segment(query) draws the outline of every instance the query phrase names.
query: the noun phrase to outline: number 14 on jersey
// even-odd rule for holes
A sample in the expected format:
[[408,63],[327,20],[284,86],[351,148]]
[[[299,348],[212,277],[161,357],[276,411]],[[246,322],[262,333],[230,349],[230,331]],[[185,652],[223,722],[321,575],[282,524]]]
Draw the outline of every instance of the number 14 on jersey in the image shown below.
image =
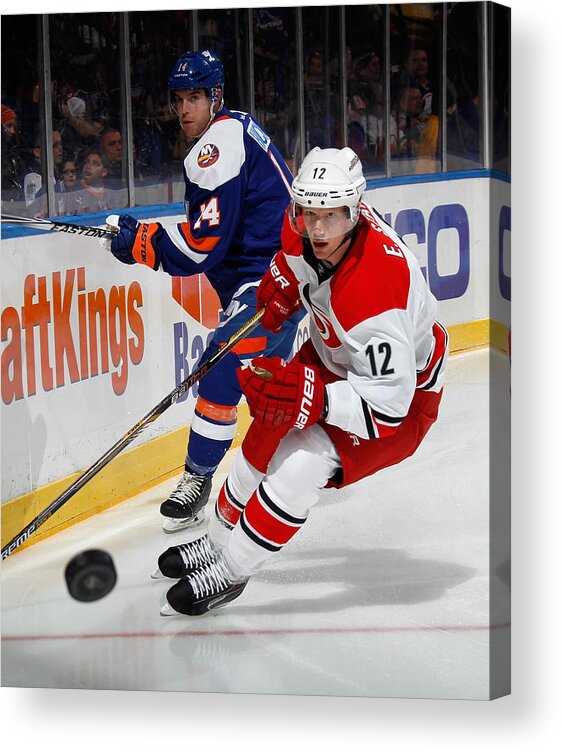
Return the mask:
[[202,203],[200,206],[200,216],[193,226],[195,230],[199,229],[204,221],[208,222],[209,226],[216,226],[220,225],[220,211],[218,207],[218,197],[213,197],[206,203]]

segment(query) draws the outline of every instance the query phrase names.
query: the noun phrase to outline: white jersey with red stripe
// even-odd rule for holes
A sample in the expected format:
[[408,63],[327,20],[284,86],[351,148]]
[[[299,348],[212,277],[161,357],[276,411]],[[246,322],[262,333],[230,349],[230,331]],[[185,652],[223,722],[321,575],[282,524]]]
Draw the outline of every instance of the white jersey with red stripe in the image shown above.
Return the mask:
[[407,414],[416,389],[439,392],[442,388],[448,351],[448,334],[436,320],[437,301],[429,289],[416,258],[399,236],[370,206],[361,203],[361,217],[350,248],[334,270],[327,272],[314,256],[310,244],[294,232],[286,219],[283,232],[283,259],[298,281],[301,300],[310,314],[312,342],[323,364],[341,379],[327,385],[328,409],[327,422],[361,438],[381,438],[394,433]]

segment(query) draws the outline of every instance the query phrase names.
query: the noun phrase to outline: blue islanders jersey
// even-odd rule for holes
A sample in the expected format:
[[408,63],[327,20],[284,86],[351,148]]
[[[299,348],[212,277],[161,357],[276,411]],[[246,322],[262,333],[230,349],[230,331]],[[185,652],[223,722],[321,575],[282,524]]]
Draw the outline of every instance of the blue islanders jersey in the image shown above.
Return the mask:
[[182,276],[205,273],[220,299],[225,309],[235,292],[243,286],[260,280],[268,267],[272,256],[281,248],[281,232],[285,210],[290,200],[291,173],[268,135],[249,114],[224,108],[217,114],[210,127],[195,144],[184,161],[186,221],[167,229],[158,243],[162,252],[161,267],[171,275]]

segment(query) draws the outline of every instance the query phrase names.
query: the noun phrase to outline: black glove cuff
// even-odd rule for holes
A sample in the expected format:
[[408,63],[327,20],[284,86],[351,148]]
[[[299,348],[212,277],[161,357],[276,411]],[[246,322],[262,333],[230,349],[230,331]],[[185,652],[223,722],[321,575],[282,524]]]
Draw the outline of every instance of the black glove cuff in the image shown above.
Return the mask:
[[324,405],[321,416],[321,419],[325,420],[326,419],[329,412],[329,404],[327,388],[325,386],[324,388]]

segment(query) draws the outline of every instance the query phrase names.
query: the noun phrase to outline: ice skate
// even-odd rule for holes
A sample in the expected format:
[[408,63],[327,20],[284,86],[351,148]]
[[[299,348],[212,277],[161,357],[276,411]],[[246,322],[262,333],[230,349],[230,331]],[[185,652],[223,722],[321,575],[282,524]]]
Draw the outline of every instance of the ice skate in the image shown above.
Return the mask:
[[225,605],[239,596],[245,588],[249,578],[238,578],[232,573],[222,553],[218,553],[215,558],[185,578],[181,579],[171,587],[166,596],[167,601],[159,613],[163,616],[172,616],[178,614],[193,616],[200,615]]
[[218,553],[207,534],[193,541],[168,548],[158,557],[158,567],[151,576],[154,579],[170,578],[177,579],[188,576],[195,570],[211,561]]
[[197,475],[185,470],[175,489],[161,505],[160,512],[166,518],[163,524],[164,532],[171,533],[199,526],[205,519],[204,508],[209,498],[212,485],[212,477]]

